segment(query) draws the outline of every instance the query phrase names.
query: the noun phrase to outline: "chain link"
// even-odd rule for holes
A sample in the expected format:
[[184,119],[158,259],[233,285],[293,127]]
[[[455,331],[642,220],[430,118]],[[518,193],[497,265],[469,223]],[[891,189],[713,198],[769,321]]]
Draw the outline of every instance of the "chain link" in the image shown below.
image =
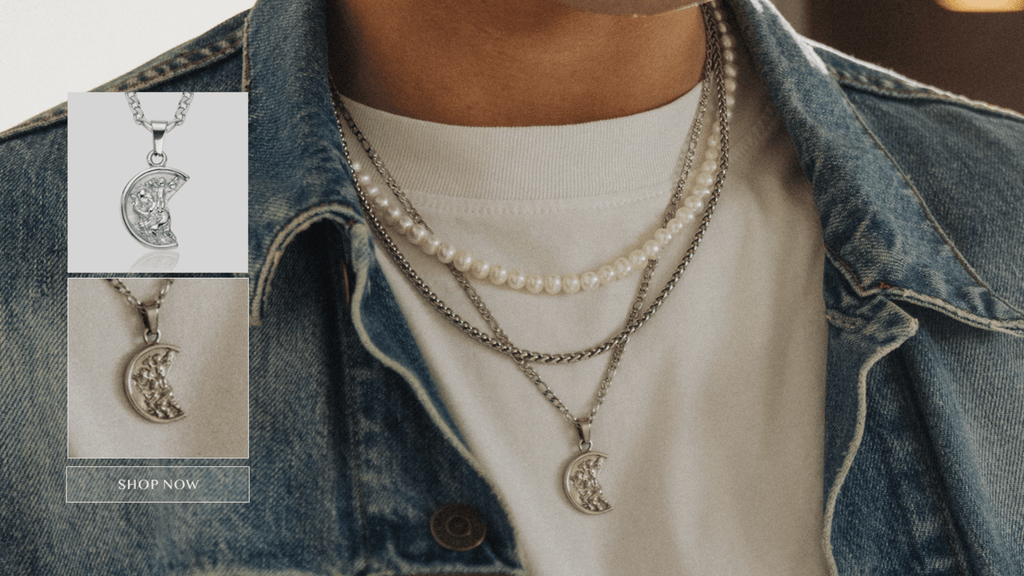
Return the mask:
[[[451,264],[447,265],[457,282],[492,332],[490,336],[464,319],[447,305],[418,274],[401,252],[370,205],[362,186],[358,181],[353,181],[364,214],[380,242],[407,279],[426,301],[449,322],[476,341],[512,358],[523,373],[552,405],[570,422],[578,425],[581,421],[572,414],[532,367],[531,363],[556,364],[575,363],[613,350],[587,420],[592,423],[605,399],[629,338],[652,318],[678,283],[704,237],[721,192],[728,166],[728,117],[721,50],[715,15],[716,8],[704,3],[701,7],[706,28],[708,53],[705,64],[705,76],[697,112],[689,134],[689,141],[680,176],[664,216],[665,224],[674,216],[693,165],[710,93],[710,82],[714,82],[716,93],[716,109],[720,135],[720,160],[710,197],[693,239],[677,267],[656,298],[641,312],[658,259],[651,259],[644,271],[624,329],[613,337],[588,349],[567,353],[542,353],[521,349],[512,344],[468,279]],[[413,221],[431,230],[417,212],[356,124],[332,82],[331,86],[344,158],[350,167],[353,161],[346,141],[343,121],[353,134],[379,174]]]
[[[126,301],[140,312],[145,313],[147,305],[136,298],[119,279],[114,278],[110,278],[106,280],[125,297]],[[158,308],[161,306],[165,299],[169,288],[173,282],[173,279],[167,279],[161,288],[156,299],[148,305],[154,305]]]
[[[168,122],[165,132],[168,133],[174,128],[184,123],[186,118],[186,114],[192,101],[194,94],[193,92],[183,92],[176,111],[172,120]],[[152,132],[152,122],[146,119],[136,92],[126,92],[125,96],[132,112],[135,123],[144,127],[148,130]]]

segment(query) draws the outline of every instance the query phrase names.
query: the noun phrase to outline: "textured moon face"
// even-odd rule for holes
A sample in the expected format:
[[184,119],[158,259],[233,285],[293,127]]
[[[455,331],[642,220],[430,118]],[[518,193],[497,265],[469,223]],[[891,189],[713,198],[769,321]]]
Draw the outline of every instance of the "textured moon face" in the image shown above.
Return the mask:
[[597,477],[607,456],[603,453],[588,451],[575,458],[567,467],[564,478],[564,487],[567,496],[572,505],[582,512],[589,514],[600,514],[610,511],[612,507],[605,498]]
[[176,346],[156,343],[145,347],[133,357],[126,370],[124,385],[126,394],[132,406],[145,418],[151,421],[162,423],[172,422],[184,418],[185,413],[175,402],[174,394],[167,377],[172,361],[180,351]]
[[171,218],[167,204],[173,194],[182,187],[189,177],[182,172],[171,168],[156,167],[144,171],[134,177],[124,188],[121,200],[121,211],[123,220],[128,230],[137,241],[151,248],[173,248],[177,246],[176,238],[171,230]]

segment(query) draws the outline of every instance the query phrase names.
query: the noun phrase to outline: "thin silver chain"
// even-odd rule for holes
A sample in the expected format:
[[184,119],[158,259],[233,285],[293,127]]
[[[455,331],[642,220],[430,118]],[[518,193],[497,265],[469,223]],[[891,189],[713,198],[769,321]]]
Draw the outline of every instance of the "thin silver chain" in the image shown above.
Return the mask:
[[[489,336],[453,311],[412,268],[370,206],[361,184],[353,179],[355,188],[365,215],[383,246],[414,288],[448,321],[475,340],[512,358],[520,369],[550,403],[571,423],[578,426],[584,421],[592,423],[609,390],[626,344],[631,336],[652,318],[678,283],[704,236],[720,195],[728,166],[728,121],[721,50],[713,10],[706,4],[701,7],[705,21],[708,54],[705,64],[705,77],[697,113],[691,128],[683,169],[664,216],[665,224],[673,217],[681,198],[696,152],[710,90],[709,79],[715,81],[717,118],[720,129],[720,161],[707,206],[690,246],[660,293],[642,314],[643,305],[658,259],[651,259],[644,271],[624,329],[618,334],[598,345],[578,352],[555,354],[541,353],[524,350],[513,345],[466,277],[451,264],[447,265],[453,276],[493,333]],[[583,421],[575,417],[534,370],[530,363],[560,364],[576,362],[602,354],[613,350],[589,416]],[[351,130],[377,171],[413,221],[429,229],[356,124],[332,82],[331,86],[344,158],[351,167],[352,161],[342,122]],[[580,447],[586,449],[581,438]]]
[[[110,278],[106,280],[124,296],[128,303],[141,312],[145,313],[147,305],[136,298],[119,279],[114,278]],[[173,282],[173,279],[166,279],[158,294],[157,298],[150,304],[159,307],[165,299],[170,286]]]
[[[184,123],[186,118],[186,114],[192,101],[194,94],[193,92],[183,92],[173,119],[168,122],[165,132],[169,132],[174,128]],[[152,132],[152,122],[146,119],[136,92],[126,92],[125,96],[132,112],[135,123],[144,127],[148,130]]]

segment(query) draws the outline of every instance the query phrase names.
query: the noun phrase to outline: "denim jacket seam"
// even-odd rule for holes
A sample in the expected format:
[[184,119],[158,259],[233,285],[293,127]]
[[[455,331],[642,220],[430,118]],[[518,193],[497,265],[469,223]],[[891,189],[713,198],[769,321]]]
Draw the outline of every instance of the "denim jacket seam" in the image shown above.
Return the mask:
[[[980,328],[1022,336],[1017,330],[1024,330],[1024,318],[1017,320],[998,320],[984,317],[964,309],[941,298],[924,294],[911,289],[894,286],[882,282],[876,287],[866,288],[854,271],[833,249],[826,244],[825,249],[830,258],[846,271],[845,276],[854,284],[857,294],[862,297],[876,295],[880,295],[891,300],[900,300],[919,305],[945,313],[966,324]],[[1013,310],[1017,310],[989,290],[992,296]]]
[[[838,576],[839,572],[831,540],[833,523],[839,495],[852,467],[861,446],[866,428],[867,402],[867,374],[879,361],[901,345],[907,338],[896,340],[878,348],[862,365],[857,378],[857,414],[853,437],[848,444],[846,453],[829,490],[824,503],[822,543],[829,574]],[[914,318],[910,327],[912,333],[917,331],[918,323]]]
[[896,77],[873,77],[867,74],[857,73],[839,69],[829,64],[825,64],[829,71],[842,86],[847,86],[854,89],[869,91],[894,98],[931,100],[943,102],[964,107],[977,111],[997,114],[1010,120],[1024,122],[1024,115],[1016,111],[993,105],[985,102],[974,100],[927,85],[911,83]]
[[[181,54],[175,54],[164,60],[156,63],[114,84],[112,83],[102,86],[103,91],[115,91],[138,90],[142,88],[149,88],[175,77],[188,73],[229,56],[243,46],[242,28],[210,43]],[[212,50],[210,54],[202,59],[194,62],[189,62],[177,69],[170,69],[171,65],[176,61],[206,50]],[[168,68],[165,72],[157,73],[152,78],[140,79],[151,71],[164,67]]]
[[[131,75],[100,86],[93,91],[112,92],[136,91],[154,86],[185,73],[193,72],[234,53],[239,46],[240,35],[238,30],[233,33],[185,53],[173,55]],[[64,102],[0,134],[0,143],[12,137],[22,135],[35,129],[50,126],[67,119],[67,103]],[[180,68],[170,69],[170,64],[177,60],[205,50],[213,50],[209,56],[195,62],[190,62]],[[141,79],[146,75],[161,68],[169,68],[149,78]],[[219,48],[217,46],[229,42],[226,46]]]
[[243,92],[250,92],[251,76],[251,69],[249,45],[249,41],[250,27],[249,27],[251,12],[244,19],[242,27],[242,57],[243,61],[242,80]]
[[260,325],[264,308],[269,297],[272,281],[278,265],[287,247],[296,236],[318,222],[325,220],[339,222],[350,227],[358,222],[354,214],[345,214],[350,209],[343,204],[333,201],[320,204],[307,209],[292,218],[277,232],[265,251],[261,265],[255,275],[256,279],[250,304],[250,324],[254,326]]

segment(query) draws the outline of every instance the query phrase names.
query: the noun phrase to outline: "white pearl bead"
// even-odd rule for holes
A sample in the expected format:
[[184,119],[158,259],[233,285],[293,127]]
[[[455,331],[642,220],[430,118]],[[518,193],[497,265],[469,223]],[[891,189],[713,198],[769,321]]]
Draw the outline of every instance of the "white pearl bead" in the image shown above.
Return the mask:
[[695,219],[695,214],[691,211],[686,208],[687,207],[682,207],[677,210],[675,214],[675,218],[680,220],[687,224],[692,223]]
[[623,257],[618,257],[613,264],[617,278],[627,278],[633,271],[633,267],[629,260]]
[[364,192],[367,198],[371,200],[379,196],[381,191],[379,187],[375,186],[372,186],[367,189],[366,188]]
[[698,196],[702,198],[708,198],[712,193],[712,189],[709,187],[702,187],[693,191],[693,195]]
[[732,109],[735,105],[736,101],[735,97],[731,94],[727,93],[724,98],[725,104],[728,109]]
[[455,246],[444,244],[437,249],[436,256],[441,263],[446,264],[451,263],[455,257],[457,250]]
[[638,270],[647,264],[647,257],[642,250],[638,250],[631,251],[629,258],[630,263],[634,268]]
[[358,183],[364,188],[370,185],[373,179],[367,174],[361,174],[357,176]]
[[464,272],[468,271],[471,267],[473,263],[473,259],[469,253],[462,251],[456,253],[452,261],[458,271]]
[[597,274],[589,270],[580,276],[581,288],[585,291],[592,291],[600,285],[600,280]]
[[714,185],[715,180],[714,175],[710,173],[704,172],[699,174],[694,185],[701,188],[709,188]]
[[398,219],[395,225],[396,229],[399,233],[404,235],[408,233],[413,226],[416,225],[412,218],[405,214],[402,214]]
[[563,291],[567,294],[573,294],[579,291],[581,287],[581,282],[579,276],[573,274],[569,274],[562,277],[562,285]]
[[353,173],[358,173],[361,169],[361,164],[358,162],[350,162],[350,167]]
[[508,271],[499,265],[495,265],[490,269],[489,279],[492,284],[496,286],[499,286],[505,283],[508,277]]
[[725,89],[726,95],[731,95],[735,94],[738,86],[738,81],[734,78],[726,78],[723,83]]
[[373,205],[380,211],[384,211],[388,209],[391,205],[390,199],[386,196],[381,195],[373,199]]
[[476,259],[472,261],[471,272],[474,277],[478,279],[483,279],[488,278],[491,269],[491,265],[483,259]]
[[642,249],[645,256],[649,259],[656,259],[660,251],[660,247],[655,240],[647,240],[643,245]]
[[715,134],[709,137],[706,141],[707,147],[709,151],[714,150],[716,159],[719,155],[721,141],[717,132]]
[[728,24],[723,21],[720,21],[717,27],[720,34],[724,35],[729,33],[729,28]]
[[736,42],[734,38],[731,34],[724,34],[720,36],[720,44],[724,49],[729,50],[736,46]]
[[683,200],[683,207],[695,214],[701,212],[704,208],[704,202],[702,198],[696,195],[691,195]]
[[723,66],[723,70],[724,74],[728,77],[735,78],[738,76],[739,71],[738,67],[734,63],[730,63]]
[[387,223],[392,224],[396,223],[404,214],[403,209],[399,206],[393,204],[387,208],[384,216]]
[[681,233],[685,227],[685,223],[681,218],[676,217],[673,218],[667,223],[666,228],[668,231],[674,235]]
[[660,247],[664,247],[670,243],[673,237],[671,233],[665,228],[661,228],[656,230],[654,234],[654,240]]
[[430,256],[436,255],[438,251],[442,244],[437,238],[432,235],[428,235],[428,236],[424,241],[421,248],[424,253]]
[[716,20],[720,22],[724,20],[725,16],[724,12],[720,9],[716,8],[713,12],[713,14]]
[[561,278],[556,275],[549,275],[544,278],[544,290],[548,293],[553,295],[557,294],[561,291],[562,287],[561,282]]
[[724,50],[722,54],[722,60],[726,63],[734,63],[736,60],[736,52],[732,50]]
[[517,290],[521,289],[525,284],[526,280],[526,276],[521,272],[516,270],[509,273],[507,280],[507,285],[511,288]]
[[407,239],[414,245],[421,246],[428,240],[429,232],[423,224],[415,224],[410,227],[406,234]]
[[544,290],[544,279],[539,276],[535,275],[527,275],[525,279],[525,283],[527,290],[531,293],[535,294],[539,293]]
[[615,271],[611,266],[606,265],[599,268],[597,272],[598,278],[601,286],[607,285],[616,279]]

